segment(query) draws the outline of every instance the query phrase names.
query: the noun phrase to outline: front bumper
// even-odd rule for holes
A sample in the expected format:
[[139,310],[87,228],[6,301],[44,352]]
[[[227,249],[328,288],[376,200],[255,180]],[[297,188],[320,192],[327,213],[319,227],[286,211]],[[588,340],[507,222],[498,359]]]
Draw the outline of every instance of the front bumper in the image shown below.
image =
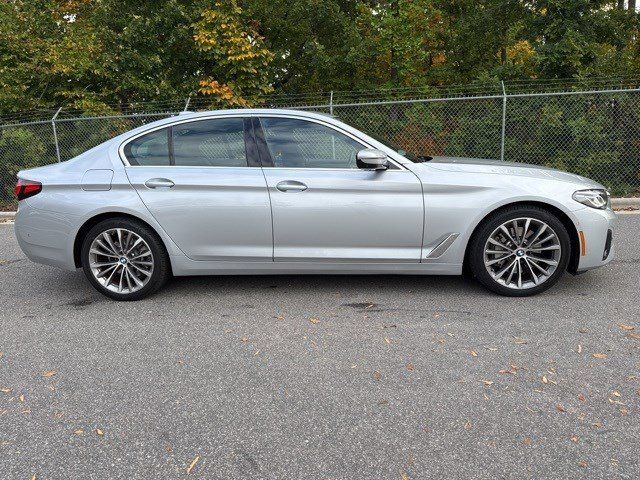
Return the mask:
[[606,265],[614,258],[615,252],[615,233],[614,229],[616,221],[616,214],[610,209],[602,210],[586,207],[573,212],[577,220],[576,225],[579,234],[580,244],[580,253],[577,271],[578,273]]

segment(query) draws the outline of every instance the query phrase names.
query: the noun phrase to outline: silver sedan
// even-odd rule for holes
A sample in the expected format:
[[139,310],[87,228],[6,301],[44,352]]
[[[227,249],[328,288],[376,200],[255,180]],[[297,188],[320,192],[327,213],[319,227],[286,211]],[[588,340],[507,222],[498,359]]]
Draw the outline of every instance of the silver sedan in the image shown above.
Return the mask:
[[615,219],[605,187],[580,176],[537,166],[476,159],[415,157],[371,137],[331,117],[308,112],[258,109],[187,113],[148,124],[114,138],[66,162],[19,172],[16,189],[19,205],[14,229],[22,250],[33,261],[73,270],[82,268],[91,284],[105,295],[118,300],[138,300],[158,290],[172,275],[271,274],[470,274],[490,290],[503,295],[522,296],[539,293],[553,285],[566,270],[574,274],[607,264],[613,257],[612,232]]

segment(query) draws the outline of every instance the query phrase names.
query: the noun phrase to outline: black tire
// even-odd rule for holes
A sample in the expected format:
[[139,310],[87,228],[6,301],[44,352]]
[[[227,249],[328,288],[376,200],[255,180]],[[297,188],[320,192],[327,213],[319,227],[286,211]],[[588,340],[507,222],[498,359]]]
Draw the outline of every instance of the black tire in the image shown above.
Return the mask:
[[[153,230],[141,222],[125,217],[118,217],[102,221],[90,229],[83,240],[81,252],[82,267],[89,282],[101,293],[110,298],[121,301],[133,301],[142,299],[158,291],[167,281],[171,276],[170,260],[161,239]],[[153,271],[146,284],[138,290],[128,293],[120,293],[110,290],[101,284],[95,277],[91,269],[89,258],[91,245],[94,240],[105,231],[116,228],[127,229],[139,236],[146,242],[153,256]]]
[[[467,253],[466,264],[473,275],[484,287],[500,295],[515,297],[531,296],[545,291],[556,283],[564,273],[571,257],[571,243],[569,235],[565,226],[554,214],[543,208],[535,206],[513,206],[498,211],[492,214],[481,223],[471,237]],[[504,223],[521,217],[526,217],[539,220],[547,224],[556,234],[561,248],[560,255],[555,271],[542,283],[531,287],[518,289],[505,286],[494,279],[485,266],[485,246],[491,234]]]

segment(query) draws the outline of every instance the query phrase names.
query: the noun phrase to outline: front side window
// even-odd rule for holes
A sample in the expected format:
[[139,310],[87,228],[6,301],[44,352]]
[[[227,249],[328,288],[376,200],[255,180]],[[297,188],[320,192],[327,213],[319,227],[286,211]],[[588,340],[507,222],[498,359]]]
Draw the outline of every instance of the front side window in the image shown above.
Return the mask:
[[245,150],[243,118],[220,118],[218,119],[200,120],[175,125],[148,133],[137,138],[125,145],[124,153],[130,165],[141,166],[164,166],[173,165],[177,166],[230,167],[248,167]]
[[138,137],[127,144],[124,149],[124,153],[130,165],[143,166],[166,166],[170,165],[169,150],[169,128],[163,128]]
[[260,119],[263,129],[266,143],[275,167],[294,168],[344,168],[357,169],[356,155],[359,150],[365,148],[362,144],[339,132],[326,126],[316,123],[298,119],[273,117],[264,117]]

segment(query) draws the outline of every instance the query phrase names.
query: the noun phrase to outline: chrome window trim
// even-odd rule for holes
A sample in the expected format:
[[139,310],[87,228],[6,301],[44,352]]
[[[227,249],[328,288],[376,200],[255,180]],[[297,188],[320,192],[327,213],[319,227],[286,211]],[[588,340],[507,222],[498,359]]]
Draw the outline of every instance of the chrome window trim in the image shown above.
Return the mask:
[[[337,132],[347,136],[361,145],[365,148],[376,148],[355,135],[354,135],[329,122],[307,116],[284,113],[280,114],[276,113],[267,113],[263,114],[262,113],[218,113],[195,118],[184,119],[177,121],[150,128],[132,136],[122,141],[118,148],[118,153],[121,161],[125,167],[130,168],[244,168],[259,168],[250,166],[244,167],[214,166],[187,166],[165,165],[153,166],[155,165],[131,165],[125,155],[124,150],[127,144],[144,135],[163,129],[186,123],[223,118],[251,118],[255,117],[260,118],[272,117],[279,118],[289,118],[307,121],[325,126]],[[360,171],[363,169],[355,168],[287,167],[277,167],[260,167],[272,169],[276,168],[281,169],[301,170],[336,171]],[[408,170],[405,166],[388,156],[388,161],[401,170]]]

